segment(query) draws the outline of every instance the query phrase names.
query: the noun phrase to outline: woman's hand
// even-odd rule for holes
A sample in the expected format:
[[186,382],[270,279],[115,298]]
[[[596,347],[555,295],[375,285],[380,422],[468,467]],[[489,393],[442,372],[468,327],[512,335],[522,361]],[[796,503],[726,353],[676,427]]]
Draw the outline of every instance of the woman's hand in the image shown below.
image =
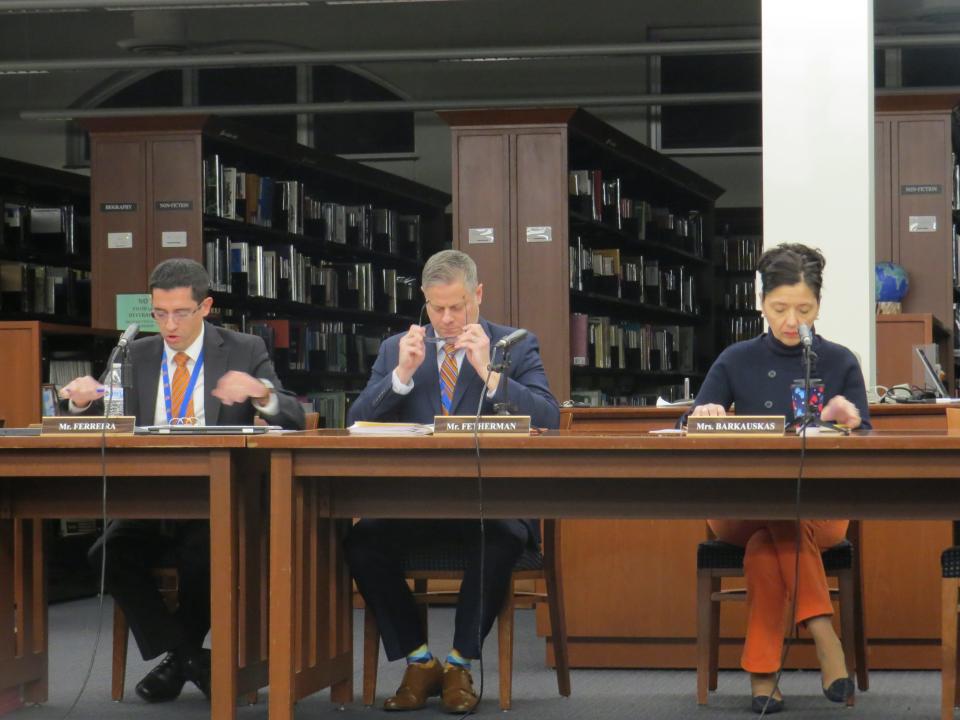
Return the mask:
[[861,417],[858,409],[854,404],[841,395],[836,395],[826,405],[821,413],[821,419],[828,422],[834,422],[848,427],[854,429],[860,426],[861,422]]
[[726,416],[726,411],[724,407],[718,404],[705,404],[694,407],[691,416],[703,416],[722,417]]

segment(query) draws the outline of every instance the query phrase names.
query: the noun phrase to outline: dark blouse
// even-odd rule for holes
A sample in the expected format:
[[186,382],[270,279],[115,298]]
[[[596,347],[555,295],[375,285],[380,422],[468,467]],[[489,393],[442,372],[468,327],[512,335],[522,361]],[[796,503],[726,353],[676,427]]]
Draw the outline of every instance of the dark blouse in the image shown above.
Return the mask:
[[[790,391],[794,379],[803,379],[802,346],[786,346],[768,332],[756,338],[740,342],[726,348],[713,363],[696,398],[695,406],[716,403],[728,409],[734,403],[738,415],[785,415],[789,421],[793,416]],[[812,368],[811,378],[820,378],[824,386],[824,407],[833,396],[842,395],[858,408],[862,420],[861,429],[871,429],[864,379],[857,359],[849,349],[814,334],[813,349],[817,357]]]

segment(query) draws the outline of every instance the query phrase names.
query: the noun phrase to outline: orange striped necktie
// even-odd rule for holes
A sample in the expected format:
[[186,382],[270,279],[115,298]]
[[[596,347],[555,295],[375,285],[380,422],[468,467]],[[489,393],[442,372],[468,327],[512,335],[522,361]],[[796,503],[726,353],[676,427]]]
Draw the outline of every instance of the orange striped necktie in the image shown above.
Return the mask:
[[181,414],[179,412],[187,388],[189,384],[190,374],[187,368],[187,364],[190,359],[186,352],[178,352],[174,357],[174,361],[177,366],[173,376],[171,391],[171,407],[174,417],[178,417],[191,418],[195,417],[192,396],[187,405],[186,411]]
[[443,348],[445,355],[443,362],[440,369],[440,387],[442,410],[442,415],[449,415],[452,410],[452,403],[458,375],[458,368],[455,355],[457,351],[454,344],[448,342]]

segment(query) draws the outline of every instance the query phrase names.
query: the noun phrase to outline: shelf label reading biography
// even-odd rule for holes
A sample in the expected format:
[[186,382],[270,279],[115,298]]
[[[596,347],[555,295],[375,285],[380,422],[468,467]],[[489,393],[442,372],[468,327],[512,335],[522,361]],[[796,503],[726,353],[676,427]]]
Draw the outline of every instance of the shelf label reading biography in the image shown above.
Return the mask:
[[133,202],[107,202],[100,205],[101,212],[107,213],[124,212],[135,212],[137,209],[137,203]]

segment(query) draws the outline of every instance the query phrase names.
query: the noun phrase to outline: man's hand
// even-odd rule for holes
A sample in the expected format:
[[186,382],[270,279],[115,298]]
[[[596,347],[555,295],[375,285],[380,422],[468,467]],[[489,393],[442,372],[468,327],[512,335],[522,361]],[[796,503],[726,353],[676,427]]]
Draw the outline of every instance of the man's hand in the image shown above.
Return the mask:
[[488,391],[494,390],[499,382],[499,373],[491,372],[487,369],[490,363],[490,340],[479,323],[465,325],[463,331],[456,339],[455,346],[458,350],[465,349],[467,361],[471,364],[481,379],[486,379]]
[[853,403],[840,394],[831,398],[821,413],[821,419],[827,422],[834,422],[853,429],[857,428],[861,423],[861,417],[858,409]]
[[399,345],[399,358],[396,370],[397,377],[403,385],[408,385],[413,375],[423,362],[425,357],[425,345],[424,338],[426,334],[425,326],[411,325],[409,331],[401,339]]
[[89,406],[93,401],[102,398],[105,392],[105,387],[91,376],[84,376],[75,379],[61,389],[58,394],[61,399],[69,399],[78,410],[82,410]]
[[724,407],[718,404],[703,404],[695,407],[691,413],[691,416],[726,417],[726,411]]
[[223,404],[228,406],[238,403],[242,403],[250,399],[265,403],[269,400],[270,390],[257,379],[246,373],[239,371],[229,371],[221,377],[211,394],[219,399]]

